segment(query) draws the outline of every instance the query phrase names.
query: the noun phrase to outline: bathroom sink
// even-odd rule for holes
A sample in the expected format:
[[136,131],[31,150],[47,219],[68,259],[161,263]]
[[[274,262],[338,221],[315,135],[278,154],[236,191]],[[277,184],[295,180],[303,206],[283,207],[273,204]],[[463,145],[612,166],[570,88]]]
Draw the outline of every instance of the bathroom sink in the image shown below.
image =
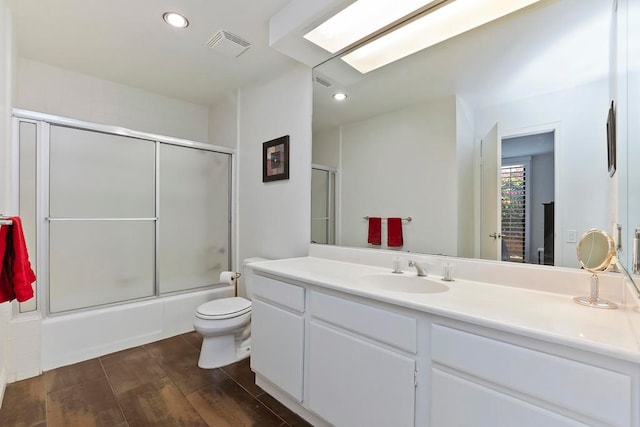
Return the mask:
[[371,288],[387,291],[406,293],[420,293],[424,294],[445,292],[449,290],[449,287],[439,281],[434,280],[427,277],[420,277],[413,274],[393,274],[377,274],[367,275],[362,277],[362,283]]

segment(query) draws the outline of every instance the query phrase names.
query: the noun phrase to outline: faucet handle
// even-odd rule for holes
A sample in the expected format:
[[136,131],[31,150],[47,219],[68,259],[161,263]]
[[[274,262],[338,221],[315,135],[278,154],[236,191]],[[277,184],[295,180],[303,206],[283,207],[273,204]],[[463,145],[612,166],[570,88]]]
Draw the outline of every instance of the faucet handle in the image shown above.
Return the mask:
[[402,274],[403,273],[402,268],[402,258],[399,256],[397,256],[393,258],[393,268],[392,273],[398,274]]
[[453,273],[455,268],[454,264],[450,262],[444,262],[442,265],[442,280],[445,281],[454,281],[453,277]]

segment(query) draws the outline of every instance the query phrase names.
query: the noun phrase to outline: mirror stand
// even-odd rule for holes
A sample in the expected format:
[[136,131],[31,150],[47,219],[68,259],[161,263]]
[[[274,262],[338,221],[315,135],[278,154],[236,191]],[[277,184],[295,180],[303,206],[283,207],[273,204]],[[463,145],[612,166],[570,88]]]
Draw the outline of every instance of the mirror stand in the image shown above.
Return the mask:
[[595,272],[591,277],[591,291],[590,296],[580,297],[574,297],[574,301],[578,304],[586,306],[595,308],[610,309],[614,309],[618,308],[617,304],[610,301],[599,298],[599,278]]

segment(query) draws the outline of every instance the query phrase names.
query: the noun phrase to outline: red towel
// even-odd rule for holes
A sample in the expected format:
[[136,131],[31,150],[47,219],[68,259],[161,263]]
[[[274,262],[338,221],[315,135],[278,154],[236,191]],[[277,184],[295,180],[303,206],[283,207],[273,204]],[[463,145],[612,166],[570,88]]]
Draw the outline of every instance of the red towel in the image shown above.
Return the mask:
[[401,218],[387,218],[387,227],[388,235],[387,239],[389,247],[399,247],[403,246],[402,220]]
[[36,278],[30,264],[20,218],[16,217],[10,217],[14,225],[4,225],[0,226],[0,303],[17,299],[20,303],[33,297],[34,293],[31,285]]
[[369,217],[368,239],[368,243],[374,245],[381,245],[381,218],[377,217]]

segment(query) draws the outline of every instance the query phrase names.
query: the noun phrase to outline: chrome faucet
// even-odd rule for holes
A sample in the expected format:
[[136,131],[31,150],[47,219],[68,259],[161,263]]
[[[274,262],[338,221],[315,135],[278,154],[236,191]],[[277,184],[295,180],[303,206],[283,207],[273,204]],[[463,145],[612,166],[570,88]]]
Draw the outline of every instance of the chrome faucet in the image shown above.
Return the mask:
[[410,267],[415,267],[417,271],[417,276],[427,276],[427,268],[425,263],[422,263],[411,260],[409,260],[408,265]]

